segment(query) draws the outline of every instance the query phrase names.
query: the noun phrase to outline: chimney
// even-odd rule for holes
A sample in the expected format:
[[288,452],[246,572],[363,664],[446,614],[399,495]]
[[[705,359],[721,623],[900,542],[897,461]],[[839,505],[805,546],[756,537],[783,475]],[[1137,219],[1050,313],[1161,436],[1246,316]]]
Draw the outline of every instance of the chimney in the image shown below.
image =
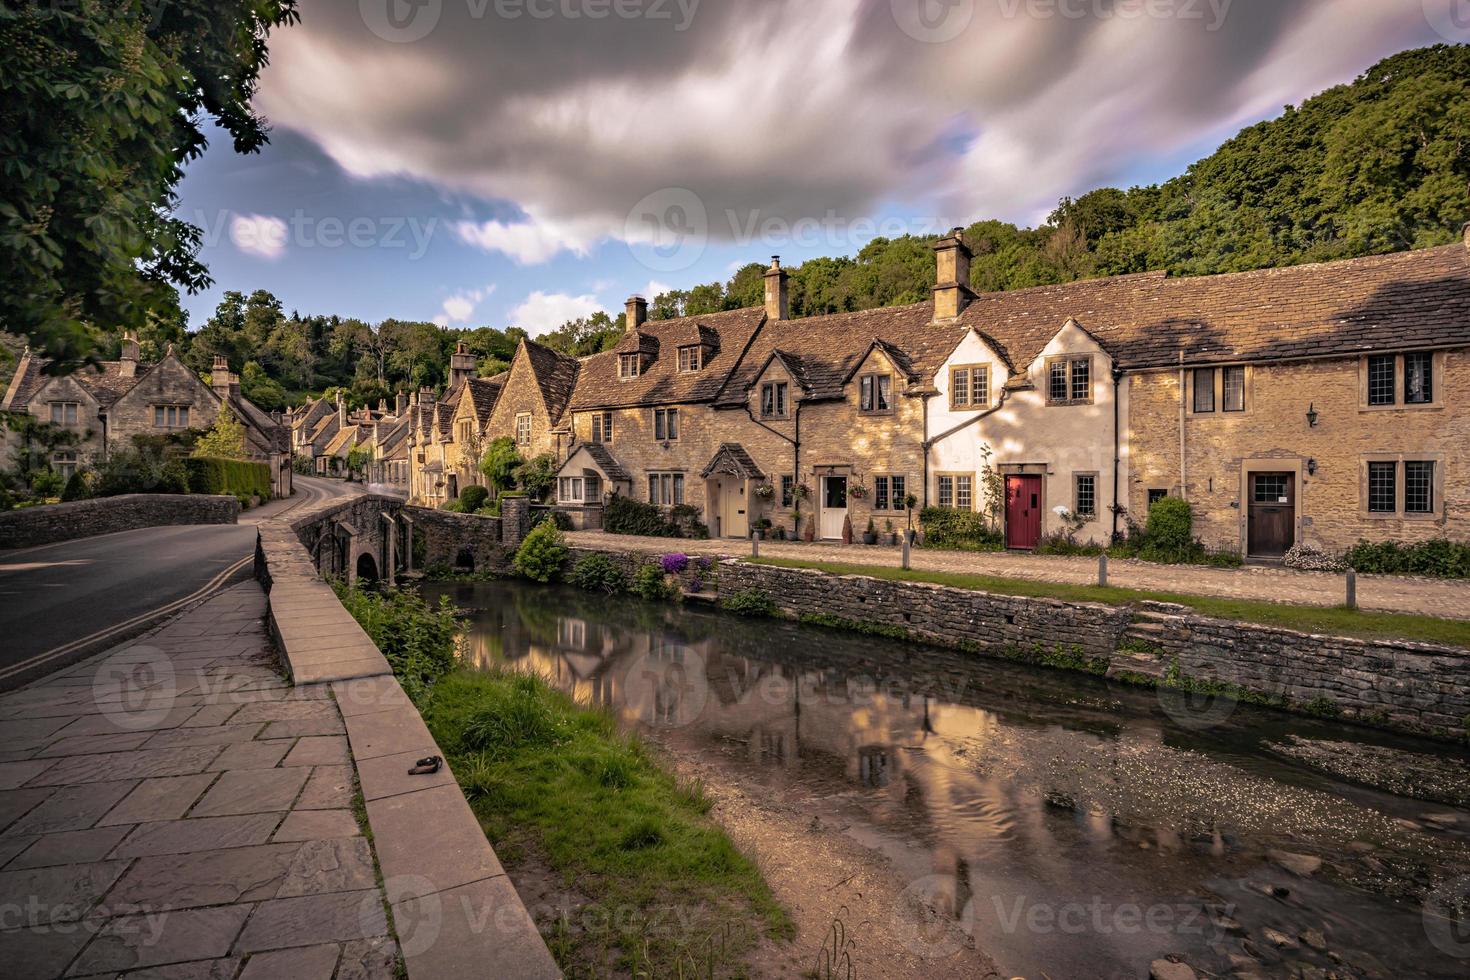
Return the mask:
[[477,374],[477,359],[464,342],[460,341],[450,359],[450,365],[448,389],[452,390]]
[[213,358],[211,373],[211,386],[216,395],[222,400],[229,401],[231,392],[231,374],[229,370],[228,361],[224,356],[216,354]]
[[400,418],[404,415],[408,402],[407,394],[400,389],[395,396],[395,416]]
[[336,397],[339,428],[345,428],[348,423],[348,415],[347,404],[342,393],[339,391]]
[[385,398],[381,398],[377,410],[380,417],[387,415],[388,412],[386,400]]
[[936,242],[937,273],[934,291],[934,320],[943,320],[958,317],[975,295],[969,284],[972,253],[970,248],[964,240],[962,228],[956,227],[945,237]]
[[788,272],[780,267],[779,256],[772,256],[772,266],[764,273],[764,305],[767,318],[771,320],[786,320],[790,318],[788,289]]
[[626,301],[625,330],[629,332],[638,330],[647,320],[647,302],[645,298],[636,294],[629,297]]
[[136,335],[133,331],[129,330],[124,332],[121,345],[120,366],[120,376],[127,378],[135,377],[137,365],[139,358],[140,347]]

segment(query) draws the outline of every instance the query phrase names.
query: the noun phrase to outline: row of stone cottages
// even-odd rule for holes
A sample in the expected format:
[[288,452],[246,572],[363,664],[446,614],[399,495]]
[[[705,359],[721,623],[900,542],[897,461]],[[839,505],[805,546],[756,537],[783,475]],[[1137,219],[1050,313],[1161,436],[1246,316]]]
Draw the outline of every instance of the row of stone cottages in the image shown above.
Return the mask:
[[930,303],[792,320],[787,303],[787,273],[773,260],[762,307],[660,321],[647,321],[644,299],[628,299],[626,333],[614,349],[578,360],[525,341],[505,375],[476,379],[474,356],[460,350],[444,397],[427,391],[352,420],[332,405],[307,407],[296,428],[364,426],[378,458],[417,500],[434,506],[480,478],[473,463],[490,439],[510,435],[527,455],[552,452],[561,463],[556,502],[594,526],[609,492],[666,506],[693,505],[714,536],[744,538],[761,518],[791,528],[793,510],[816,539],[839,539],[848,520],[859,535],[869,520],[904,528],[906,496],[923,505],[984,510],[987,471],[1004,491],[997,513],[1008,547],[1026,549],[1065,525],[1061,507],[1085,519],[1077,539],[1103,541],[1163,495],[1181,495],[1194,505],[1197,531],[1208,545],[1276,558],[1297,541],[1339,551],[1359,539],[1470,538],[1470,412],[1457,397],[1470,391],[1470,230],[1463,244],[1336,262],[1208,277],[1175,278],[1156,272],[977,296],[968,286],[971,250],[957,231],[937,243],[937,277]]
[[[140,346],[134,333],[124,334],[118,361],[102,361],[67,375],[53,376],[45,372],[48,361],[25,350],[0,402],[0,412],[28,414],[76,433],[76,442],[53,449],[48,463],[66,479],[79,468],[102,464],[111,453],[132,448],[134,435],[160,436],[211,428],[224,405],[243,424],[247,457],[270,466],[274,496],[289,496],[293,490],[289,433],[282,421],[259,408],[241,394],[239,376],[231,372],[225,359],[216,356],[208,384],[182,362],[170,344],[162,358],[151,365],[140,361]],[[7,457],[18,447],[20,436],[8,425],[0,435]]]

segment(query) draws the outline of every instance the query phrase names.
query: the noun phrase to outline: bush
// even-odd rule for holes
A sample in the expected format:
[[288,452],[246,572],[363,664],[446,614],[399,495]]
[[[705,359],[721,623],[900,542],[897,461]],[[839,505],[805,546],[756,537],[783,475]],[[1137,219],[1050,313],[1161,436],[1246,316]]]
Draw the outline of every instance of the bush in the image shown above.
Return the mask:
[[1181,497],[1167,496],[1157,500],[1149,509],[1146,529],[1147,547],[1162,553],[1187,551],[1193,543],[1192,522],[1192,510],[1190,504]]
[[30,486],[31,493],[35,496],[43,499],[57,496],[63,491],[64,482],[60,474],[48,468],[36,471],[31,477]]
[[440,505],[438,509],[442,511],[454,513],[464,513],[463,501],[459,498],[450,498]]
[[271,495],[270,469],[267,464],[235,459],[197,456],[191,456],[183,459],[183,466],[186,471],[186,485],[196,493],[244,496],[256,496],[263,500],[269,499]]
[[1417,575],[1441,578],[1470,578],[1470,543],[1454,542],[1442,538],[1410,544],[1403,544],[1391,541],[1373,543],[1362,539],[1348,551],[1345,557],[1346,564],[1361,573],[1377,574]]
[[67,480],[61,494],[61,501],[65,502],[86,499],[91,495],[85,476],[81,470],[75,470]]
[[1052,532],[1042,536],[1034,552],[1039,555],[1064,556],[1098,556],[1104,551],[1103,547],[1093,542],[1080,543],[1065,532]]
[[647,600],[655,601],[670,598],[674,592],[668,585],[661,565],[644,564],[636,571],[631,589],[633,593]]
[[291,464],[292,470],[295,474],[310,476],[315,475],[315,465],[314,460],[311,456],[293,455]]
[[459,495],[459,500],[462,506],[462,511],[466,513],[473,513],[481,508],[489,497],[489,490],[485,487],[472,484],[463,488]]
[[624,572],[605,555],[598,553],[594,553],[583,557],[575,564],[566,577],[567,582],[576,587],[590,591],[601,591],[612,595],[627,589],[627,578]]
[[181,460],[167,457],[158,452],[136,449],[115,451],[97,469],[94,491],[96,496],[103,497],[139,493],[189,493],[191,488],[188,471]]
[[539,517],[535,519],[535,523],[551,522],[558,530],[565,531],[574,530],[574,525],[570,515],[562,511],[555,510],[543,511]]
[[613,495],[605,508],[603,518],[604,528],[608,533],[660,537],[680,537],[679,528],[668,521],[659,507],[619,495]]
[[538,582],[547,583],[557,576],[569,557],[569,551],[564,542],[561,532],[551,522],[542,522],[531,530],[521,544],[513,559],[513,567],[518,574]]
[[927,507],[920,512],[919,520],[923,535],[924,546],[929,547],[984,551],[998,551],[1003,549],[1003,538],[998,530],[988,525],[983,515],[977,513],[949,508]]
[[723,600],[721,606],[726,610],[740,615],[754,617],[775,615],[777,608],[772,598],[764,591],[752,588],[738,591]]
[[361,587],[335,582],[333,586],[339,599],[381,651],[406,692],[417,703],[421,703],[435,681],[454,667],[455,659],[455,637],[461,623],[448,596],[442,597],[437,608],[431,607],[416,592],[393,590],[381,593],[364,591]]

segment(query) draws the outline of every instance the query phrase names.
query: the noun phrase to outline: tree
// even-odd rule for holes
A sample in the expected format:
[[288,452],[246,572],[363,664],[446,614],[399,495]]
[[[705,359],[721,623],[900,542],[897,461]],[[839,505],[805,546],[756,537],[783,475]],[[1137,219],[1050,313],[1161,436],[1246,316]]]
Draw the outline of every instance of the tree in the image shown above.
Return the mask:
[[247,459],[245,447],[245,429],[228,403],[221,405],[213,426],[197,440],[192,456],[203,457],[230,459]]
[[551,493],[555,486],[559,465],[556,455],[549,453],[543,453],[524,462],[515,471],[515,482],[533,499],[539,501],[545,500]]
[[264,369],[255,361],[246,361],[241,374],[241,392],[243,396],[265,411],[277,411],[285,408],[288,400],[286,392],[282,386],[268,375]]
[[498,496],[514,487],[517,468],[524,462],[518,452],[514,440],[508,437],[501,437],[491,441],[480,461],[480,469]]
[[6,268],[6,288],[0,291],[0,327],[28,338],[32,346],[50,359],[49,373],[69,373],[94,354],[100,337],[92,324],[143,329],[150,314],[177,315],[177,286],[196,292],[211,282],[198,258],[201,230],[172,215],[183,163],[198,157],[207,143],[202,127],[209,118],[231,135],[238,152],[255,152],[266,140],[265,127],[249,105],[267,57],[266,40],[271,30],[297,21],[296,0],[141,0],[58,4],[39,0],[6,3],[0,33],[0,267]]

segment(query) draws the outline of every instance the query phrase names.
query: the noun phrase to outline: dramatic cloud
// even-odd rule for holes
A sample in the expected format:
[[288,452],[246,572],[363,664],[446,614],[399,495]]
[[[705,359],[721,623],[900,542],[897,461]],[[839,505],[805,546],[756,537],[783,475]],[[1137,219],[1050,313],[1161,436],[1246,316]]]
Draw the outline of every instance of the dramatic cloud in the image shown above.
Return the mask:
[[[1075,194],[1227,135],[1240,125],[1350,76],[1389,51],[1434,39],[1420,0],[802,0],[594,3],[583,0],[433,0],[395,8],[409,20],[387,16],[389,0],[308,4],[301,24],[274,36],[259,104],[274,122],[308,134],[353,175],[412,175],[446,189],[514,203],[526,220],[461,223],[460,239],[531,265],[565,251],[584,256],[598,240],[648,241],[644,215],[669,216],[716,241],[769,239],[802,218],[837,223],[833,250],[844,244],[841,228],[877,212],[931,215],[941,224],[994,216],[1031,222],[1064,194]],[[703,214],[695,214],[670,188],[689,191]]]
[[509,316],[510,325],[522,327],[533,337],[559,327],[568,321],[588,316],[604,307],[595,295],[587,294],[574,296],[562,293],[547,293],[538,290],[531,293],[525,301],[512,309]]
[[229,230],[231,241],[242,252],[272,260],[281,256],[287,247],[288,229],[285,221],[276,217],[256,214],[236,214],[231,216]]

